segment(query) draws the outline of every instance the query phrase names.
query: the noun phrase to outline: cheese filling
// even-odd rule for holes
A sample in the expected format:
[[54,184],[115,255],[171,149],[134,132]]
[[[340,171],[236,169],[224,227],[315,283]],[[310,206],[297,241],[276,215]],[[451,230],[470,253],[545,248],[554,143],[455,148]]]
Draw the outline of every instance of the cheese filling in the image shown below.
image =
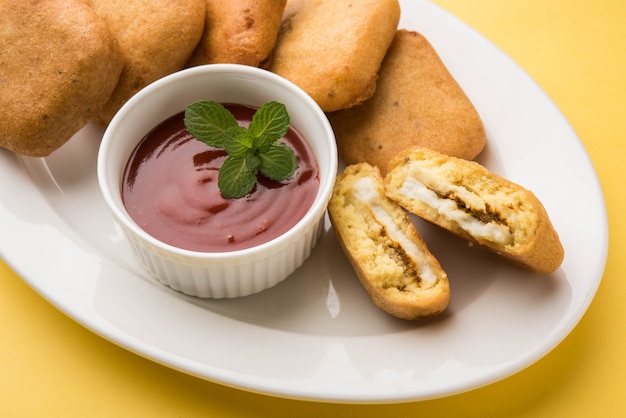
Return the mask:
[[[455,223],[469,234],[477,239],[482,239],[502,245],[509,245],[513,243],[513,236],[509,227],[501,222],[491,221],[486,222],[475,217],[471,212],[460,207],[456,200],[445,198],[439,197],[439,195],[413,176],[408,176],[402,184],[399,190],[403,194],[423,203],[436,210],[438,214],[447,220]],[[486,207],[485,203],[480,197],[461,186],[449,185],[450,191],[445,194],[453,193],[459,200],[467,202],[466,207]]]
[[426,286],[433,286],[437,283],[437,278],[430,265],[424,258],[423,254],[419,247],[398,227],[393,218],[381,204],[379,194],[376,189],[373,180],[369,177],[362,177],[354,184],[355,194],[356,198],[368,206],[376,219],[385,229],[390,239],[399,243],[408,255],[414,262],[420,278]]

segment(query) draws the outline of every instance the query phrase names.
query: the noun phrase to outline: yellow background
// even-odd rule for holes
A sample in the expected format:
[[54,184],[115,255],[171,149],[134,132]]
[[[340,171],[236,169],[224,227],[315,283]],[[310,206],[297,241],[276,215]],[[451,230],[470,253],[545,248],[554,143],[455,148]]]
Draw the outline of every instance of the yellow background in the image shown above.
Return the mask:
[[190,417],[203,416],[238,417],[302,417],[338,416],[391,418],[410,416],[465,417],[626,417],[626,196],[624,192],[626,175],[626,3],[622,0],[435,0],[438,4],[480,32],[516,61],[540,85],[563,112],[583,142],[597,170],[606,198],[610,227],[609,255],[604,277],[596,297],[578,326],[557,348],[531,367],[503,381],[463,394],[430,401],[388,405],[336,405],[271,398],[224,387],[177,372],[144,359],[106,341],[64,316],[34,292],[0,260],[0,417]]

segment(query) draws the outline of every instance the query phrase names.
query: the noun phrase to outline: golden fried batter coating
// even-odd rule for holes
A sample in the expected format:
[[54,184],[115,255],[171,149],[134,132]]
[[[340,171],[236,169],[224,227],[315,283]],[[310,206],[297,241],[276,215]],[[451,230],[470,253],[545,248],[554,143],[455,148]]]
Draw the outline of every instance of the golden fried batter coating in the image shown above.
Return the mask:
[[204,33],[187,66],[217,63],[231,63],[257,66],[269,56],[275,44],[286,0],[206,0],[206,19]]
[[183,68],[199,41],[204,28],[205,0],[85,0],[98,16],[105,20],[111,31],[118,41],[125,60],[125,66],[117,86],[98,121],[101,125],[106,125],[123,104],[137,91],[160,78]]
[[552,224],[545,207],[533,192],[492,172],[477,162],[451,157],[423,147],[414,147],[401,152],[391,161],[385,183],[387,196],[412,213],[464,239],[482,246],[534,272],[545,274],[555,272],[563,262],[564,252],[559,236]]
[[378,70],[397,29],[400,15],[400,7],[397,0],[362,0],[357,2],[350,0],[289,0],[286,7],[281,28],[275,49],[270,62],[266,67],[271,71],[292,81],[313,97],[323,110],[328,112],[351,107],[371,97],[375,89]]
[[38,1],[2,0],[0,4],[0,83],[0,107],[2,114],[0,121],[0,146],[17,153],[32,156],[46,156],[61,146],[96,115],[108,99],[118,80],[122,66],[122,60],[115,41],[105,24],[86,6],[78,0],[42,0]]
[[446,273],[430,251],[406,212],[397,203],[386,197],[383,180],[378,169],[366,163],[349,165],[337,178],[328,207],[328,212],[336,236],[362,285],[376,305],[389,314],[402,319],[412,320],[439,314],[447,308],[450,300],[450,284]]
[[348,164],[367,162],[378,167],[385,174],[389,162],[396,154],[414,145],[424,146],[448,155],[470,160],[476,157],[485,146],[486,138],[483,124],[473,105],[446,68],[436,52],[424,36],[412,31],[399,30],[381,66],[377,89],[373,97],[361,105],[350,109],[332,113],[328,115],[335,132],[340,155]]

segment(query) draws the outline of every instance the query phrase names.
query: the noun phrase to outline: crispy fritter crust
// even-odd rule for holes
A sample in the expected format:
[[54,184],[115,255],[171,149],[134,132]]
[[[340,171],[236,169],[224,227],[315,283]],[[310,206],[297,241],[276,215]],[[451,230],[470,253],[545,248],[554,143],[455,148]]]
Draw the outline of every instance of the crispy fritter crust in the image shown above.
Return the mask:
[[[418,216],[449,231],[462,238],[480,245],[532,271],[539,273],[551,273],[558,269],[564,258],[564,249],[543,205],[531,191],[496,174],[476,162],[448,156],[425,148],[415,147],[402,152],[391,162],[385,181],[387,195],[409,211]],[[432,202],[443,202],[434,207]]]
[[123,104],[134,94],[142,88],[154,81],[183,68],[197,45],[204,28],[205,0],[85,0],[95,13],[103,19],[118,42],[125,61],[125,65],[118,84],[96,122],[102,125],[106,125]]
[[45,156],[56,150],[99,113],[109,98],[119,78],[123,63],[117,44],[106,25],[93,11],[79,0],[42,0],[38,1],[4,0],[0,3],[0,91],[0,107],[2,114],[0,121],[0,146],[17,153],[32,156]]
[[397,0],[362,0],[357,2],[346,0],[289,0],[286,7],[281,28],[274,52],[270,61],[263,65],[271,71],[292,81],[304,90],[327,112],[348,108],[362,102],[370,97],[375,91],[378,70],[396,31],[400,15],[400,7]]
[[274,47],[278,33],[283,12],[286,4],[286,0],[206,0],[206,21],[203,35],[187,66],[217,63],[230,63],[257,66],[269,56]]
[[383,180],[378,169],[365,163],[348,166],[337,178],[328,209],[334,231],[347,257],[351,263],[361,283],[375,304],[384,311],[398,318],[412,320],[437,315],[447,308],[450,298],[450,288],[447,275],[430,252],[408,216],[401,207],[385,196]]
[[466,159],[474,159],[485,146],[486,138],[483,124],[473,105],[449,72],[433,48],[424,36],[412,31],[398,30],[380,69],[377,89],[373,97],[361,105],[347,110],[332,113],[328,115],[335,132],[341,157],[349,164],[365,161],[378,167],[384,175],[390,160],[398,153],[414,145],[425,146],[446,154]]

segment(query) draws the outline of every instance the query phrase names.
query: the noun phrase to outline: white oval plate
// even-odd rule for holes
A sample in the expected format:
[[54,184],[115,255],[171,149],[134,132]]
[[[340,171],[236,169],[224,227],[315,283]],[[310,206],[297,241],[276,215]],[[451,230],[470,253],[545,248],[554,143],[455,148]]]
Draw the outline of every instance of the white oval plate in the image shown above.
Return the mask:
[[420,222],[424,238],[449,274],[453,298],[447,313],[438,319],[414,323],[394,319],[373,306],[344,257],[329,225],[311,259],[285,282],[257,295],[235,300],[199,300],[176,293],[150,278],[137,263],[127,242],[107,212],[96,183],[96,156],[102,131],[89,125],[51,156],[44,159],[25,158],[0,150],[0,256],[31,286],[57,308],[97,334],[133,352],[180,371],[229,386],[275,396],[333,402],[393,402],[441,397],[480,387],[516,373],[543,357],[567,336],[585,312],[599,286],[607,256],[608,228],[603,197],[594,169],[578,137],[552,102],[510,59],[467,26],[428,1],[403,0],[401,27],[420,31],[431,41],[484,120],[489,144],[478,160],[498,173],[533,190],[544,203],[567,252],[561,269],[546,277],[525,272],[476,247],[471,246]]

